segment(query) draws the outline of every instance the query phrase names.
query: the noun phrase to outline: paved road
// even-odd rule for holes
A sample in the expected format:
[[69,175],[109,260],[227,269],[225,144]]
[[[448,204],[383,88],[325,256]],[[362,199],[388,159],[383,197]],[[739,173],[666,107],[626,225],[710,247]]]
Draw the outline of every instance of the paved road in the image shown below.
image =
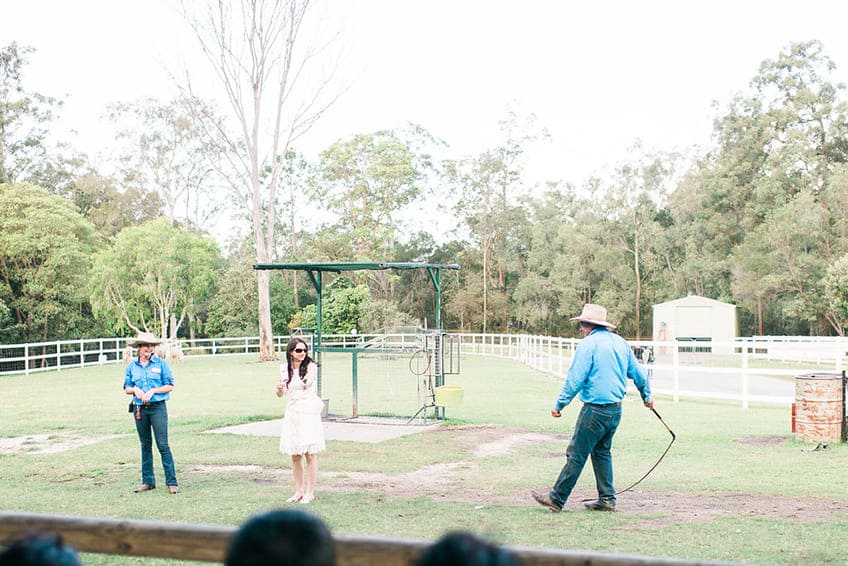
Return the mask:
[[[682,396],[721,397],[741,400],[743,395],[743,373],[741,369],[733,368],[701,368],[689,366],[681,366],[679,370],[678,390]],[[748,393],[750,401],[764,401],[790,404],[795,400],[795,380],[790,376],[772,376],[753,373],[758,370],[751,370],[748,379]],[[671,394],[674,390],[674,371],[671,365],[656,364],[649,367],[653,370],[651,380],[652,388],[659,393]]]
[[[698,354],[688,354],[679,358],[677,391],[681,397],[699,398],[733,399],[743,401],[744,373],[741,367],[719,367],[706,364],[724,361],[741,365],[739,357],[726,359],[713,356],[705,356]],[[815,370],[776,370],[749,369],[747,377],[747,400],[790,405],[795,399],[795,376]],[[671,355],[658,355],[656,362],[646,366],[652,371],[651,381],[653,390],[661,394],[673,395],[675,391],[674,376],[674,368]],[[537,360],[539,366],[549,370],[560,367],[564,376],[568,366],[568,360],[551,357],[549,361],[545,359]]]

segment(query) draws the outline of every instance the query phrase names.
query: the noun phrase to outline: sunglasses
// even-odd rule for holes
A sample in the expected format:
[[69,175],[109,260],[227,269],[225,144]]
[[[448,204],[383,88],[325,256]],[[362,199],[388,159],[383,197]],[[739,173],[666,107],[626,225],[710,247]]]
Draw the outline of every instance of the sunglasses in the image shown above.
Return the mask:
[[307,349],[303,348],[296,348],[292,351],[298,353],[303,353],[307,352]]

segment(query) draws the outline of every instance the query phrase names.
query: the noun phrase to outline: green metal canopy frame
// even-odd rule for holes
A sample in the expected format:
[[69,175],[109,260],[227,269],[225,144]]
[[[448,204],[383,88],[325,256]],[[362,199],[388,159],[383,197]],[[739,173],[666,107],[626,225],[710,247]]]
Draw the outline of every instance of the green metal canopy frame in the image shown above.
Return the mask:
[[446,269],[457,270],[461,267],[457,264],[436,264],[409,262],[360,262],[310,263],[258,263],[253,265],[254,270],[300,270],[306,272],[317,294],[317,308],[315,340],[315,351],[319,365],[319,393],[320,391],[320,377],[321,369],[320,365],[323,349],[321,345],[322,328],[323,272],[340,273],[344,271],[375,270],[414,270],[423,269],[427,271],[434,286],[435,292],[436,330],[441,330],[441,270]]

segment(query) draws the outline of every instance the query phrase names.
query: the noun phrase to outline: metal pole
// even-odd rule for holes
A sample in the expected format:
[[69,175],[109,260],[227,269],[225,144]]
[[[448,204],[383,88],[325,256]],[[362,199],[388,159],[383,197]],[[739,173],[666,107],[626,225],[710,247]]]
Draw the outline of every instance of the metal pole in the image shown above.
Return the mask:
[[841,442],[848,442],[848,399],[845,398],[848,397],[848,377],[846,377],[846,371],[842,370],[842,412],[842,421]]
[[322,360],[323,356],[322,347],[322,307],[323,303],[322,298],[322,271],[318,270],[313,280],[317,291],[316,335],[314,348],[318,365],[317,386],[318,397],[322,397]]
[[427,271],[434,286],[435,292],[435,330],[441,330],[441,320],[440,316],[441,308],[441,268],[427,267]]
[[749,349],[747,344],[743,344],[742,369],[742,405],[745,410],[749,407],[749,375],[748,352]]
[[354,418],[358,417],[358,359],[356,351],[352,352],[352,397],[353,401],[352,408],[352,415]]
[[436,303],[435,324],[437,330],[441,330],[441,318],[440,314],[441,308],[441,282],[440,280],[441,270],[437,269],[435,273],[434,284],[435,289]]

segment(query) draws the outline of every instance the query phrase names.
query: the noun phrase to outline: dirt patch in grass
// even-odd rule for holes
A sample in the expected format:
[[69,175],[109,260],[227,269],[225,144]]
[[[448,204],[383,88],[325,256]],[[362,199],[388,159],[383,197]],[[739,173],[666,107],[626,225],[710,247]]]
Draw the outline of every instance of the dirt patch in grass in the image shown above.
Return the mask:
[[[429,497],[445,502],[472,503],[479,507],[494,505],[537,507],[540,513],[548,512],[533,501],[529,493],[531,488],[545,490],[547,486],[530,486],[512,493],[495,495],[484,487],[469,487],[462,479],[480,465],[479,459],[502,456],[532,445],[542,445],[565,440],[562,435],[535,433],[486,425],[443,428],[429,433],[434,436],[451,435],[452,441],[468,447],[469,457],[464,461],[430,464],[407,473],[395,474],[348,471],[319,471],[318,494],[345,493],[364,493],[379,498],[402,498]],[[618,527],[623,530],[632,529],[658,528],[679,523],[708,522],[718,517],[743,515],[773,519],[783,519],[800,522],[829,521],[842,514],[848,513],[848,502],[804,497],[779,497],[740,493],[701,494],[637,490],[618,495],[617,512],[642,515],[638,525]],[[267,468],[260,466],[196,466],[188,472],[199,473],[237,473],[257,483],[266,484],[277,482],[288,485],[292,481],[289,468]],[[582,500],[595,498],[594,491],[575,490],[566,506],[566,511],[592,513],[583,509]],[[782,442],[786,437],[766,437],[743,442],[757,445]]]
[[562,442],[562,437],[557,435],[510,430],[494,426],[483,426],[481,427],[463,427],[455,430],[462,436],[463,444],[473,447],[473,457],[480,458],[503,456],[530,445]]
[[[766,496],[743,493],[700,494],[665,492],[637,492],[621,494],[618,499],[618,511],[622,512],[655,515],[640,522],[638,528],[658,528],[678,523],[707,522],[721,516],[747,516],[771,519],[782,519],[799,522],[831,521],[838,515],[848,513],[848,502],[828,499]],[[625,530],[637,527],[622,527]]]
[[[430,464],[403,474],[319,471],[319,490],[323,493],[365,493],[380,497],[398,498],[429,497],[447,502],[472,503],[478,506],[498,505],[538,507],[529,494],[530,488],[546,490],[547,486],[529,486],[513,493],[494,494],[484,486],[470,487],[463,480],[468,473],[477,469],[483,459],[504,456],[533,445],[545,445],[565,441],[565,436],[509,429],[492,425],[473,425],[438,429],[428,433],[437,436],[444,435],[468,450],[468,458],[462,461]],[[784,519],[801,522],[829,521],[840,515],[848,514],[848,502],[818,498],[765,496],[745,493],[700,494],[635,490],[618,496],[617,512],[643,515],[638,526],[618,527],[622,529],[658,528],[679,523],[708,522],[718,517],[743,515],[773,519]],[[126,435],[86,437],[72,430],[53,434],[36,434],[11,438],[0,438],[0,454],[45,454],[56,453]],[[233,474],[262,485],[285,484],[292,480],[289,468],[274,468],[255,465],[239,465],[227,466],[197,465],[184,470],[188,475]],[[595,492],[576,490],[565,507],[567,511],[588,512],[583,510],[582,500],[594,498]],[[748,437],[738,440],[743,444],[755,446],[770,446],[786,441],[786,436]]]
[[81,436],[72,430],[54,434],[36,434],[10,438],[0,438],[0,454],[44,454],[57,453],[115,438],[119,438],[127,435],[114,435],[89,437]]

